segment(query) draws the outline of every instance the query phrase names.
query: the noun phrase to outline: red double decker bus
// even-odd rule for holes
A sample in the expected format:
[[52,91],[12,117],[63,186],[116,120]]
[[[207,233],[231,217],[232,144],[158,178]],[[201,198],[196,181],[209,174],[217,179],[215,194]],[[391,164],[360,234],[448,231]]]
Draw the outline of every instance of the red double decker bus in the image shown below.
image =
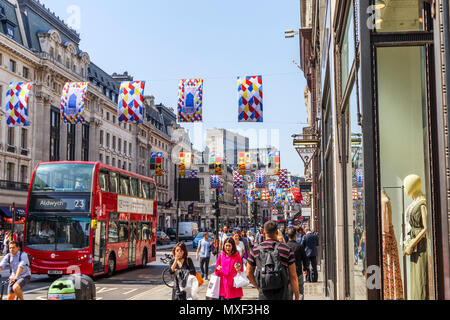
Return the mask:
[[157,216],[156,185],[153,179],[129,172],[100,163],[78,162],[39,163],[33,172],[28,198],[23,248],[31,257],[31,271],[35,274],[45,274],[56,276],[78,272],[92,276],[107,274],[112,275],[116,271],[138,266],[144,266],[149,262],[156,261],[156,244]]

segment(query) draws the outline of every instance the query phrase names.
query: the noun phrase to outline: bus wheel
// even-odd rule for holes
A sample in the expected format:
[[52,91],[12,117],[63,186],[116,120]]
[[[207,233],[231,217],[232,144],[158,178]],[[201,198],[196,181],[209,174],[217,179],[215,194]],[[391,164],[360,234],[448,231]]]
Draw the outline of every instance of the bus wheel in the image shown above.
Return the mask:
[[115,273],[116,265],[115,255],[113,253],[109,256],[108,263],[108,276],[112,276]]
[[148,257],[147,250],[145,247],[143,251],[142,264],[142,268],[145,268],[148,262]]

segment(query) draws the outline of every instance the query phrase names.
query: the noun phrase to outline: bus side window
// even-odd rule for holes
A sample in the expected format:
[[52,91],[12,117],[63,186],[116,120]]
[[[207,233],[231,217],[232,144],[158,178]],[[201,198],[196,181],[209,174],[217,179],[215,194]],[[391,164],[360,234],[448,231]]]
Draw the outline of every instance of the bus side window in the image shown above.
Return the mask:
[[130,195],[134,197],[137,197],[138,195],[138,183],[136,178],[130,178]]
[[142,222],[139,222],[138,225],[137,237],[137,241],[141,241],[142,239]]
[[156,200],[156,187],[155,183],[151,182],[150,183],[150,199],[152,200]]
[[140,198],[144,198],[144,195],[142,187],[142,180],[138,179],[138,197]]
[[102,192],[109,192],[109,185],[108,172],[106,171],[100,171],[99,174],[99,185]]
[[129,194],[129,178],[126,176],[121,175],[120,178],[120,194],[123,195],[128,196]]
[[108,241],[110,243],[118,243],[119,235],[119,222],[117,221],[111,221],[109,222]]
[[120,243],[124,242],[128,242],[129,234],[129,229],[128,222],[124,221],[120,221],[119,224],[120,224],[119,237],[119,241]]
[[146,199],[150,199],[150,187],[148,182],[142,182],[143,190],[143,197]]
[[110,175],[110,192],[114,193],[118,193],[118,174],[116,172],[112,172],[111,170]]

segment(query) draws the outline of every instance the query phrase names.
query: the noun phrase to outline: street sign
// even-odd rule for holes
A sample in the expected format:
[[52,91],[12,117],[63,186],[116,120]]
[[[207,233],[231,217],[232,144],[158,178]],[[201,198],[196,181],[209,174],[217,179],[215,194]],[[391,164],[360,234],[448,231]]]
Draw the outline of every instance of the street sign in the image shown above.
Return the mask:
[[306,167],[308,167],[312,160],[316,152],[317,148],[313,147],[297,147],[296,149],[298,153],[302,159]]

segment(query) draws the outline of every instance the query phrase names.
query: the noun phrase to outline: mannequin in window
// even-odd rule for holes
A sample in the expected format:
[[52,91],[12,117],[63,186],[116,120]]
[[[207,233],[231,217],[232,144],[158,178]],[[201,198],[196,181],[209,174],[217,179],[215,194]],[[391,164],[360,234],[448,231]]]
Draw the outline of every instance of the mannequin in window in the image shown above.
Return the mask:
[[429,300],[428,289],[428,270],[427,247],[427,205],[426,198],[421,189],[421,180],[419,176],[415,175],[410,175],[404,179],[404,186],[408,196],[412,198],[413,202],[406,211],[406,218],[410,225],[411,229],[409,233],[410,238],[405,242],[404,255],[409,255],[411,262],[411,300]]
[[383,273],[383,278],[384,300],[400,300],[404,299],[403,288],[397,242],[392,221],[392,205],[389,197],[383,189],[381,196],[382,224]]

